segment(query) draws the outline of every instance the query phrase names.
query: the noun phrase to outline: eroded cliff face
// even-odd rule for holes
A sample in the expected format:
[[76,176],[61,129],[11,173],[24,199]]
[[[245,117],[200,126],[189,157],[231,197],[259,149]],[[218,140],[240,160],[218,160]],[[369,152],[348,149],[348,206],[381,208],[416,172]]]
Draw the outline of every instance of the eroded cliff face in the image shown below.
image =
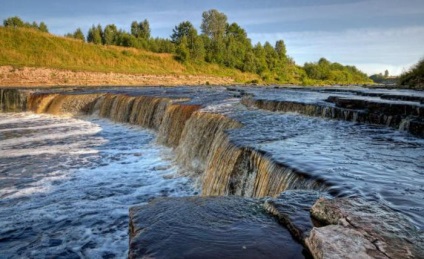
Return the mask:
[[228,138],[227,130],[243,127],[241,123],[222,114],[202,111],[202,105],[186,103],[185,100],[164,97],[146,96],[132,96],[125,94],[99,93],[28,93],[23,98],[19,90],[4,94],[4,110],[26,110],[38,113],[45,113],[59,115],[95,114],[101,117],[110,119],[117,122],[128,123],[155,130],[158,134],[157,139],[158,143],[175,148],[177,156],[176,161],[185,168],[195,174],[201,184],[202,195],[207,196],[236,195],[250,197],[256,197],[275,196],[287,189],[326,189],[323,184],[307,177],[283,165],[275,162],[264,154],[247,147],[236,145]]

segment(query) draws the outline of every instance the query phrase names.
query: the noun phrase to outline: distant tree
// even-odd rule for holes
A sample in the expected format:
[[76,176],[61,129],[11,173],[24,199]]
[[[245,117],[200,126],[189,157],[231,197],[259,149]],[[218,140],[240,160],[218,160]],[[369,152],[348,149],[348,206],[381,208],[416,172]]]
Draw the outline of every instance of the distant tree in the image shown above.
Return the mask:
[[261,43],[257,43],[253,48],[253,51],[256,58],[255,60],[256,62],[256,71],[254,71],[258,74],[260,74],[268,69],[267,64],[266,57],[266,53]]
[[43,22],[41,22],[38,26],[38,23],[34,21],[35,22],[29,23],[30,22],[25,22],[20,18],[18,16],[14,16],[6,19],[3,21],[3,25],[6,27],[10,27],[17,28],[19,27],[24,28],[31,28],[36,29],[43,32],[47,32],[48,34],[48,29],[46,24]]
[[85,37],[81,29],[79,28],[77,28],[73,35],[74,38],[77,39],[84,41],[85,41]]
[[176,53],[179,60],[183,62],[189,61],[190,59],[190,51],[188,47],[187,37],[183,36],[180,41],[176,49]]
[[254,55],[253,51],[248,51],[245,56],[244,60],[243,69],[241,69],[245,72],[257,73],[257,62],[255,54]]
[[176,53],[179,59],[184,62],[191,60],[199,61],[204,60],[205,56],[205,50],[204,43],[201,37],[198,36],[197,31],[191,23],[187,21],[181,23],[173,29],[173,33],[171,36],[171,41],[177,45],[176,49]]
[[229,38],[233,38],[239,42],[240,42],[247,45],[251,44],[250,41],[250,39],[248,39],[246,31],[242,28],[236,23],[232,23],[231,25],[227,24],[226,33],[226,37]]
[[117,35],[118,31],[117,27],[113,24],[109,24],[111,25],[107,25],[104,29],[102,42],[106,45],[116,45],[117,41]]
[[384,73],[384,77],[386,78],[389,77],[389,71],[386,69]]
[[20,27],[24,27],[24,23],[22,19],[17,16],[13,16],[15,17],[10,17],[6,19],[3,21],[3,25],[6,27],[13,27],[15,28]]
[[236,23],[231,24],[227,24],[226,34],[224,39],[226,46],[226,50],[224,63],[227,67],[236,68],[243,70],[244,66],[244,61],[247,51],[252,48],[250,40],[247,36],[247,32]]
[[185,22],[181,22],[178,26],[175,26],[174,30],[173,28],[173,32],[171,36],[170,35],[172,42],[178,44],[184,36],[187,37],[193,36],[192,35],[195,30],[195,29],[191,22],[187,21],[183,21]]
[[131,35],[136,36],[134,37],[138,37],[139,35],[139,28],[138,23],[137,21],[133,21],[131,24]]
[[140,30],[140,37],[144,39],[149,39],[151,34],[150,25],[147,19],[144,20],[144,21],[139,24]]
[[203,12],[202,17],[203,18],[201,26],[202,33],[206,35],[212,39],[214,41],[218,40],[223,38],[225,34],[227,25],[227,16],[223,13],[220,12],[215,9],[211,9],[211,10]]
[[263,47],[265,53],[265,57],[268,69],[272,71],[273,70],[275,69],[279,60],[279,57],[273,46],[268,42],[266,42]]
[[89,30],[87,36],[87,42],[90,42],[96,44],[102,44],[102,30],[101,25],[98,25],[97,27],[93,25]]
[[283,40],[278,40],[275,45],[275,50],[280,60],[284,60],[287,59],[286,46]]
[[38,27],[41,32],[45,32],[48,33],[49,31],[47,26],[44,22],[40,22],[39,27]]
[[201,37],[197,36],[195,39],[190,51],[191,55],[191,58],[196,61],[204,61],[206,53],[204,52],[206,52],[205,48],[204,43]]
[[85,41],[85,37],[81,29],[79,28],[77,28],[74,33],[71,33],[65,34],[65,37],[72,38],[80,40]]
[[145,20],[139,23],[136,22],[138,21],[133,21],[131,25],[131,34],[135,37],[137,38],[148,39],[150,38],[150,34],[151,32],[149,23],[147,19],[145,19]]
[[134,36],[133,35],[121,30],[119,30],[117,36],[117,45],[127,47],[133,47],[137,46],[137,38]]

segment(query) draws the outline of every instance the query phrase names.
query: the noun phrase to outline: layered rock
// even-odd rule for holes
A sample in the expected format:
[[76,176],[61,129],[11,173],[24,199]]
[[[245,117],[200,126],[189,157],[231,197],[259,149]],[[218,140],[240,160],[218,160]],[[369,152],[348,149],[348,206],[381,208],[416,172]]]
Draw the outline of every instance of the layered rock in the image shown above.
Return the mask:
[[320,198],[311,209],[311,215],[323,224],[327,224],[327,226],[315,228],[311,231],[310,236],[304,241],[315,258],[424,258],[424,233],[419,231],[407,220],[400,214],[381,204],[373,202],[368,202],[358,199],[351,199],[345,198],[332,200]]
[[383,125],[407,131],[417,136],[424,137],[424,107],[420,104],[401,102],[395,102],[373,101],[361,99],[335,96],[330,96],[325,100],[315,103],[306,103],[299,101],[277,100],[257,99],[250,97],[243,98],[241,102],[248,107],[255,107],[261,109],[277,112],[296,112],[304,115],[356,122],[359,123]]

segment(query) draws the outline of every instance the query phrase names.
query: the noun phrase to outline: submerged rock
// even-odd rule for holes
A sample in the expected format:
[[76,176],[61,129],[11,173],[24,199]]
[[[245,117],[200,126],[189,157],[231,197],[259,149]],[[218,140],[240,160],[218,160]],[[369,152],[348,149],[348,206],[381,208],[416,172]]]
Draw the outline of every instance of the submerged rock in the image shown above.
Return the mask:
[[131,207],[130,212],[130,237],[129,258],[247,258],[304,258],[302,246],[294,240],[287,229],[283,227],[270,215],[265,212],[260,201],[233,196],[231,197],[202,197],[164,198],[156,199],[147,205]]
[[424,258],[424,234],[418,230],[400,214],[381,204],[374,202],[368,202],[358,199],[350,199],[344,198],[331,200],[320,198],[311,209],[311,215],[324,224],[331,224],[327,226],[313,229],[310,235],[306,240],[306,244],[308,248],[316,258],[331,258],[330,254],[336,258],[342,257],[346,258],[386,258]]

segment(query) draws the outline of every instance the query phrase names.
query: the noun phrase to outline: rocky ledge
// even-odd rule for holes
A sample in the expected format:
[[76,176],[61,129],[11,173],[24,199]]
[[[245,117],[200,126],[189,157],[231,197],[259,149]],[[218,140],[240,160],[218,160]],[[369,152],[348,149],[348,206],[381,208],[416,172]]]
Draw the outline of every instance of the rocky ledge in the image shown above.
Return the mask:
[[129,258],[290,258],[383,258],[424,258],[424,235],[401,215],[382,204],[355,199],[342,198],[334,199],[325,198],[319,193],[311,191],[287,191],[276,198],[260,199],[250,199],[239,197],[205,197],[159,198],[146,205],[131,207],[130,212],[130,241]]

